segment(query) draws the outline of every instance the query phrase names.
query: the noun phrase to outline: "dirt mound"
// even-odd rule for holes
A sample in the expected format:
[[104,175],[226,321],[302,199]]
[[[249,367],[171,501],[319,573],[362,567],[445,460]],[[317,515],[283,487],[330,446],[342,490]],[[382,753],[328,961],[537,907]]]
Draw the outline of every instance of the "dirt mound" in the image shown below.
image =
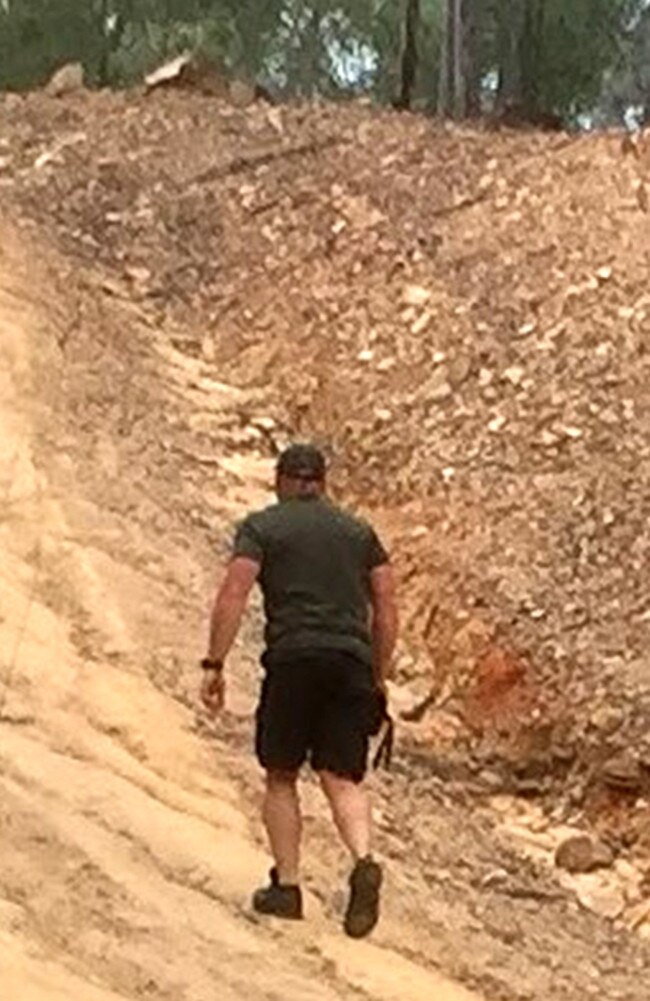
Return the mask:
[[[564,761],[586,744],[625,743],[648,755],[650,618],[647,573],[650,505],[647,270],[650,240],[644,196],[650,149],[642,140],[631,150],[617,138],[490,134],[447,128],[358,105],[332,108],[256,106],[245,111],[218,101],[169,94],[146,97],[83,94],[62,104],[39,96],[5,99],[0,108],[4,149],[0,184],[28,217],[49,228],[70,257],[102,271],[114,295],[134,297],[187,355],[207,360],[218,377],[261,389],[261,413],[242,411],[238,445],[247,443],[254,454],[269,455],[290,435],[315,432],[336,454],[341,488],[385,509],[406,511],[389,525],[407,584],[412,659],[435,664],[435,694],[464,687],[485,647],[500,636],[531,662],[555,715],[579,723],[558,738]],[[619,724],[605,735],[597,723],[611,700],[622,707]]]
[[[483,377],[452,363],[480,342],[465,310],[474,281],[490,287],[471,226],[467,251],[480,256],[468,277],[455,241],[474,214],[496,212],[495,156],[510,196],[540,167],[588,154],[558,138],[469,135],[363,107],[235,109],[206,98],[80,94],[62,101],[39,95],[0,103],[0,181],[4,210],[20,226],[14,238],[3,217],[0,254],[2,421],[0,756],[1,760],[0,963],[11,1001],[59,996],[105,1001],[146,996],[206,1001],[218,983],[224,997],[411,998],[538,998],[576,1001],[586,995],[642,1001],[648,959],[645,869],[629,853],[630,810],[642,828],[639,793],[629,790],[644,774],[642,763],[598,747],[607,802],[590,791],[588,810],[620,827],[615,872],[576,874],[565,887],[553,868],[559,838],[576,834],[516,800],[498,795],[485,810],[479,792],[499,787],[490,753],[522,754],[518,725],[527,719],[524,783],[538,754],[559,753],[554,725],[547,731],[558,667],[546,654],[539,626],[561,625],[559,589],[546,617],[524,616],[521,635],[498,588],[485,597],[474,586],[532,526],[488,486],[494,465],[444,465],[431,455],[452,431],[459,454],[475,431],[455,411],[462,406],[484,419]],[[258,778],[249,753],[259,620],[252,622],[231,667],[232,710],[214,732],[194,716],[196,673],[216,555],[225,552],[234,517],[267,499],[272,456],[287,436],[313,430],[337,457],[337,488],[372,504],[400,555],[410,642],[401,670],[437,709],[407,729],[435,736],[418,755],[399,752],[394,775],[377,780],[378,852],[388,869],[387,911],[375,943],[349,949],[338,930],[341,905],[331,874],[346,872],[320,801],[306,784],[308,928],[287,931],[253,923],[244,902],[267,861],[257,837]],[[620,721],[599,710],[598,727],[618,739],[630,731],[623,699]],[[575,666],[574,677],[591,697],[599,664]],[[439,419],[424,416],[425,385],[442,370],[445,379],[426,390]],[[618,279],[602,276],[592,294],[610,297]],[[521,334],[536,366],[538,331]],[[616,161],[617,147],[595,142],[597,155]],[[554,582],[553,552],[542,571]]]

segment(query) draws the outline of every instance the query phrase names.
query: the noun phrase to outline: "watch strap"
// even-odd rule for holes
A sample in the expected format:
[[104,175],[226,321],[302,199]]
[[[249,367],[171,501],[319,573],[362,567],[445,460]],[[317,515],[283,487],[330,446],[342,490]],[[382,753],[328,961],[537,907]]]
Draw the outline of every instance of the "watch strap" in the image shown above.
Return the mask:
[[224,663],[220,660],[214,660],[210,658],[203,658],[200,663],[202,670],[207,671],[211,671],[222,672],[224,668]]

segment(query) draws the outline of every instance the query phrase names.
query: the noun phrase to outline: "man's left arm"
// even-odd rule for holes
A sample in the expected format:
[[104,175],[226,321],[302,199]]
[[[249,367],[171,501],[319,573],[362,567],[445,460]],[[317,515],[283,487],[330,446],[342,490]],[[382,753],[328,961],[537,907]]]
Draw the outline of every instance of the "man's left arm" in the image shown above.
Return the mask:
[[394,666],[393,661],[398,638],[399,623],[394,572],[390,564],[386,563],[376,567],[371,573],[372,629],[372,654],[375,683],[382,691],[386,691],[386,683],[393,676]]
[[386,688],[386,683],[392,676],[394,668],[393,660],[398,638],[399,626],[395,576],[388,554],[376,532],[369,525],[369,535],[368,568],[370,572],[370,591],[372,610],[372,654],[375,682],[383,692]]
[[236,639],[251,591],[260,574],[260,563],[256,560],[242,556],[236,556],[229,565],[224,579],[216,596],[211,616],[208,656],[203,663],[205,674],[201,695],[206,708],[215,714],[223,708],[225,695],[225,685],[223,675],[223,665]]

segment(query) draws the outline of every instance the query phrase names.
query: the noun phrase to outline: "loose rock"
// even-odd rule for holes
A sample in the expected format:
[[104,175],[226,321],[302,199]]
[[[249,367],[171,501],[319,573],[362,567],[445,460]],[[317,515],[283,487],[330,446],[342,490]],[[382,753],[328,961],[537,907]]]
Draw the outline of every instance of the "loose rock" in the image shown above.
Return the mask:
[[579,902],[585,909],[602,917],[614,920],[621,916],[625,908],[625,897],[619,886],[612,882],[602,881],[595,875],[583,875],[576,878],[577,882],[576,889]]
[[562,843],[556,851],[555,862],[557,866],[571,873],[589,873],[598,869],[610,867],[614,861],[614,855],[607,845],[594,839],[587,835],[570,837]]
[[85,81],[85,75],[82,63],[70,63],[62,67],[54,73],[46,87],[46,91],[50,96],[57,97],[61,97],[66,95],[83,89]]

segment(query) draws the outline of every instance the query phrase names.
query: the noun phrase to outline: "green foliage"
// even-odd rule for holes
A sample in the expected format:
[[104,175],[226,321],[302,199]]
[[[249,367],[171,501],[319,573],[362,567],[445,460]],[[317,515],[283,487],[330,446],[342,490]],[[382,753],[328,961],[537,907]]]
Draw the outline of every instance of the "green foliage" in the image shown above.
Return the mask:
[[544,5],[539,62],[537,68],[536,102],[539,109],[565,115],[593,107],[601,88],[604,73],[615,57],[622,27],[622,16],[627,5],[626,0],[572,0],[570,5],[564,0],[548,0]]
[[634,0],[496,0],[490,5],[481,3],[480,50],[478,57],[485,75],[491,72],[498,83],[501,102],[533,120],[543,115],[556,115],[566,119],[593,107],[598,98],[605,73],[617,60],[625,23]]
[[229,55],[236,47],[236,28],[231,13],[225,5],[173,0],[167,0],[163,3],[155,0],[118,0],[114,4],[116,22],[113,31],[107,70],[107,82],[117,86],[133,83],[162,62],[186,51],[200,52],[216,63],[227,63]]
[[[167,58],[188,49],[204,51],[208,56],[225,58],[236,49],[236,9],[240,20],[247,1],[203,0],[4,0],[0,0],[0,87],[24,88],[39,85],[59,66],[70,61],[83,62],[90,83],[121,85],[138,79],[143,72]],[[254,21],[249,21],[249,35]]]
[[0,87],[13,87],[18,89],[42,82],[62,63],[79,60],[81,53],[92,77],[97,71],[101,60],[104,42],[104,34],[101,24],[101,10],[99,4],[81,3],[77,0],[58,0],[54,3],[43,0],[9,0],[10,3],[0,4]]
[[[20,89],[42,84],[61,63],[83,61],[89,82],[99,85],[127,86],[162,61],[188,49],[198,51],[235,72],[273,84],[289,95],[333,97],[365,92],[384,104],[393,101],[400,91],[406,0],[0,0],[0,87]],[[650,107],[650,15],[644,0],[462,0],[466,32],[463,69],[470,107],[478,109],[480,93],[488,80],[500,80],[501,92],[531,115],[548,112],[569,116],[595,105],[606,77],[610,103],[638,100]],[[448,0],[422,0],[414,107],[432,111],[437,105],[445,16]]]
[[650,7],[645,7],[641,12],[633,12],[619,46],[619,59],[606,76],[596,116],[597,121],[602,124],[619,123],[630,118],[630,109],[634,109],[631,118],[646,124],[650,123]]
[[[372,80],[372,90],[379,101],[388,102],[393,101],[400,89],[400,68],[402,48],[404,41],[405,0],[374,0],[371,22],[371,45],[376,55],[376,67]],[[418,69],[415,93],[414,107],[433,110],[436,106],[440,61],[442,15],[444,0],[422,0],[420,31],[418,41]]]

